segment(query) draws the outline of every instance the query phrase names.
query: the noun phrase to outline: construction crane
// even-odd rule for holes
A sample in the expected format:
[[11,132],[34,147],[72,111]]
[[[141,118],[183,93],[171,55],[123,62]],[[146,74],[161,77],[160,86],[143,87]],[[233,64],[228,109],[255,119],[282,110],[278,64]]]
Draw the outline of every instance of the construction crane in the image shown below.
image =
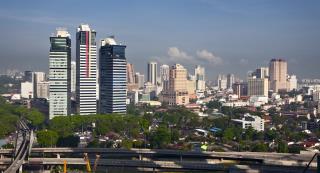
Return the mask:
[[100,159],[100,155],[97,154],[96,157],[94,164],[93,171],[94,173],[96,171],[99,159]]
[[89,161],[88,154],[86,153],[84,153],[84,159],[86,163],[86,166],[87,172],[91,172],[90,159]]

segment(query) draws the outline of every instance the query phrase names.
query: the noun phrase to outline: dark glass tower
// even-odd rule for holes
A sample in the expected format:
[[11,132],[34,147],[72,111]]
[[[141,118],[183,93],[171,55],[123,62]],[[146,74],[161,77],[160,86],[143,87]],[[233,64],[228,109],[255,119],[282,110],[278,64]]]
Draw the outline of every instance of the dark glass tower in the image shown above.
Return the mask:
[[100,85],[99,90],[100,106],[99,106],[101,114],[112,113],[116,113],[125,114],[126,112],[127,78],[125,50],[126,46],[124,45],[118,45],[113,38],[107,38],[101,41],[101,45],[99,57],[99,79]]

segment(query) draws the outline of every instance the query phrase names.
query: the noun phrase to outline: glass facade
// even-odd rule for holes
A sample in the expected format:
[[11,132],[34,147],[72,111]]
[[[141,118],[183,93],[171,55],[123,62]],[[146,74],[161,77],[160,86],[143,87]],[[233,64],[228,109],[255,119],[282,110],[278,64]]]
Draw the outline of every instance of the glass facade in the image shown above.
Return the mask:
[[127,71],[126,65],[125,50],[126,46],[122,45],[103,45],[100,49],[99,63],[100,89],[99,93],[100,103],[100,114],[113,113],[117,113],[126,114],[126,107],[127,85]]
[[50,120],[56,116],[65,116],[70,114],[71,106],[70,100],[71,84],[71,39],[67,36],[58,36],[54,37],[50,37],[50,45],[51,43],[49,58],[49,115]]

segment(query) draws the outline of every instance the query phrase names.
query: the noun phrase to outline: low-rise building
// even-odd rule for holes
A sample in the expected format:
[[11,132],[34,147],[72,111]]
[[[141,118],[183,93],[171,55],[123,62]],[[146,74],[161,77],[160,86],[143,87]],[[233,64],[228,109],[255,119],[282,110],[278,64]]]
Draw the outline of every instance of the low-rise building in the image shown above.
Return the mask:
[[23,98],[30,99],[34,97],[34,86],[32,82],[22,82],[21,85],[21,97]]
[[233,122],[241,124],[241,125],[243,129],[247,129],[247,128],[251,127],[255,130],[260,131],[264,131],[264,119],[258,116],[251,115],[248,113],[246,113],[242,119],[232,119]]

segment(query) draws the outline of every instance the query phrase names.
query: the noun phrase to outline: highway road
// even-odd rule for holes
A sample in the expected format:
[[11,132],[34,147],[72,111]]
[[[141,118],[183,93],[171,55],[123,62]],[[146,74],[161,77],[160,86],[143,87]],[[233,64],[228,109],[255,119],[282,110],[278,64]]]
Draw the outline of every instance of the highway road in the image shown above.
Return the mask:
[[[101,159],[99,162],[99,167],[110,167],[108,166],[117,167],[124,167],[147,168],[151,168],[159,170],[163,169],[182,170],[196,170],[211,171],[234,172],[262,172],[266,173],[271,172],[294,173],[299,173],[303,171],[304,167],[300,166],[288,166],[266,165],[260,165],[256,164],[248,165],[240,165],[236,163],[233,164],[229,163],[210,163],[202,161],[157,161],[135,160],[111,159]],[[30,158],[25,164],[30,166],[35,165],[63,165],[64,161],[67,161],[68,165],[83,165],[85,168],[86,163],[83,158]],[[0,164],[10,164],[10,158],[0,159]],[[315,169],[307,171],[310,172],[315,172]],[[91,160],[91,164],[93,164],[95,160]]]
[[[161,150],[139,149],[133,149],[129,150],[123,149],[97,148],[32,148],[32,155],[39,153],[63,154],[67,155],[71,153],[82,153],[95,154],[116,155],[139,156],[145,157],[154,158],[161,156],[170,157],[179,157],[184,158],[189,157],[206,159],[204,158],[214,159],[237,160],[257,161],[265,164],[280,165],[284,165],[288,166],[293,165],[297,165],[301,166],[305,165],[309,162],[313,155],[312,153],[308,154],[300,154],[278,153],[250,152],[196,152],[188,151],[166,150]],[[0,154],[10,154],[13,150],[0,150]],[[314,160],[311,165],[312,167],[316,167],[316,160]]]

